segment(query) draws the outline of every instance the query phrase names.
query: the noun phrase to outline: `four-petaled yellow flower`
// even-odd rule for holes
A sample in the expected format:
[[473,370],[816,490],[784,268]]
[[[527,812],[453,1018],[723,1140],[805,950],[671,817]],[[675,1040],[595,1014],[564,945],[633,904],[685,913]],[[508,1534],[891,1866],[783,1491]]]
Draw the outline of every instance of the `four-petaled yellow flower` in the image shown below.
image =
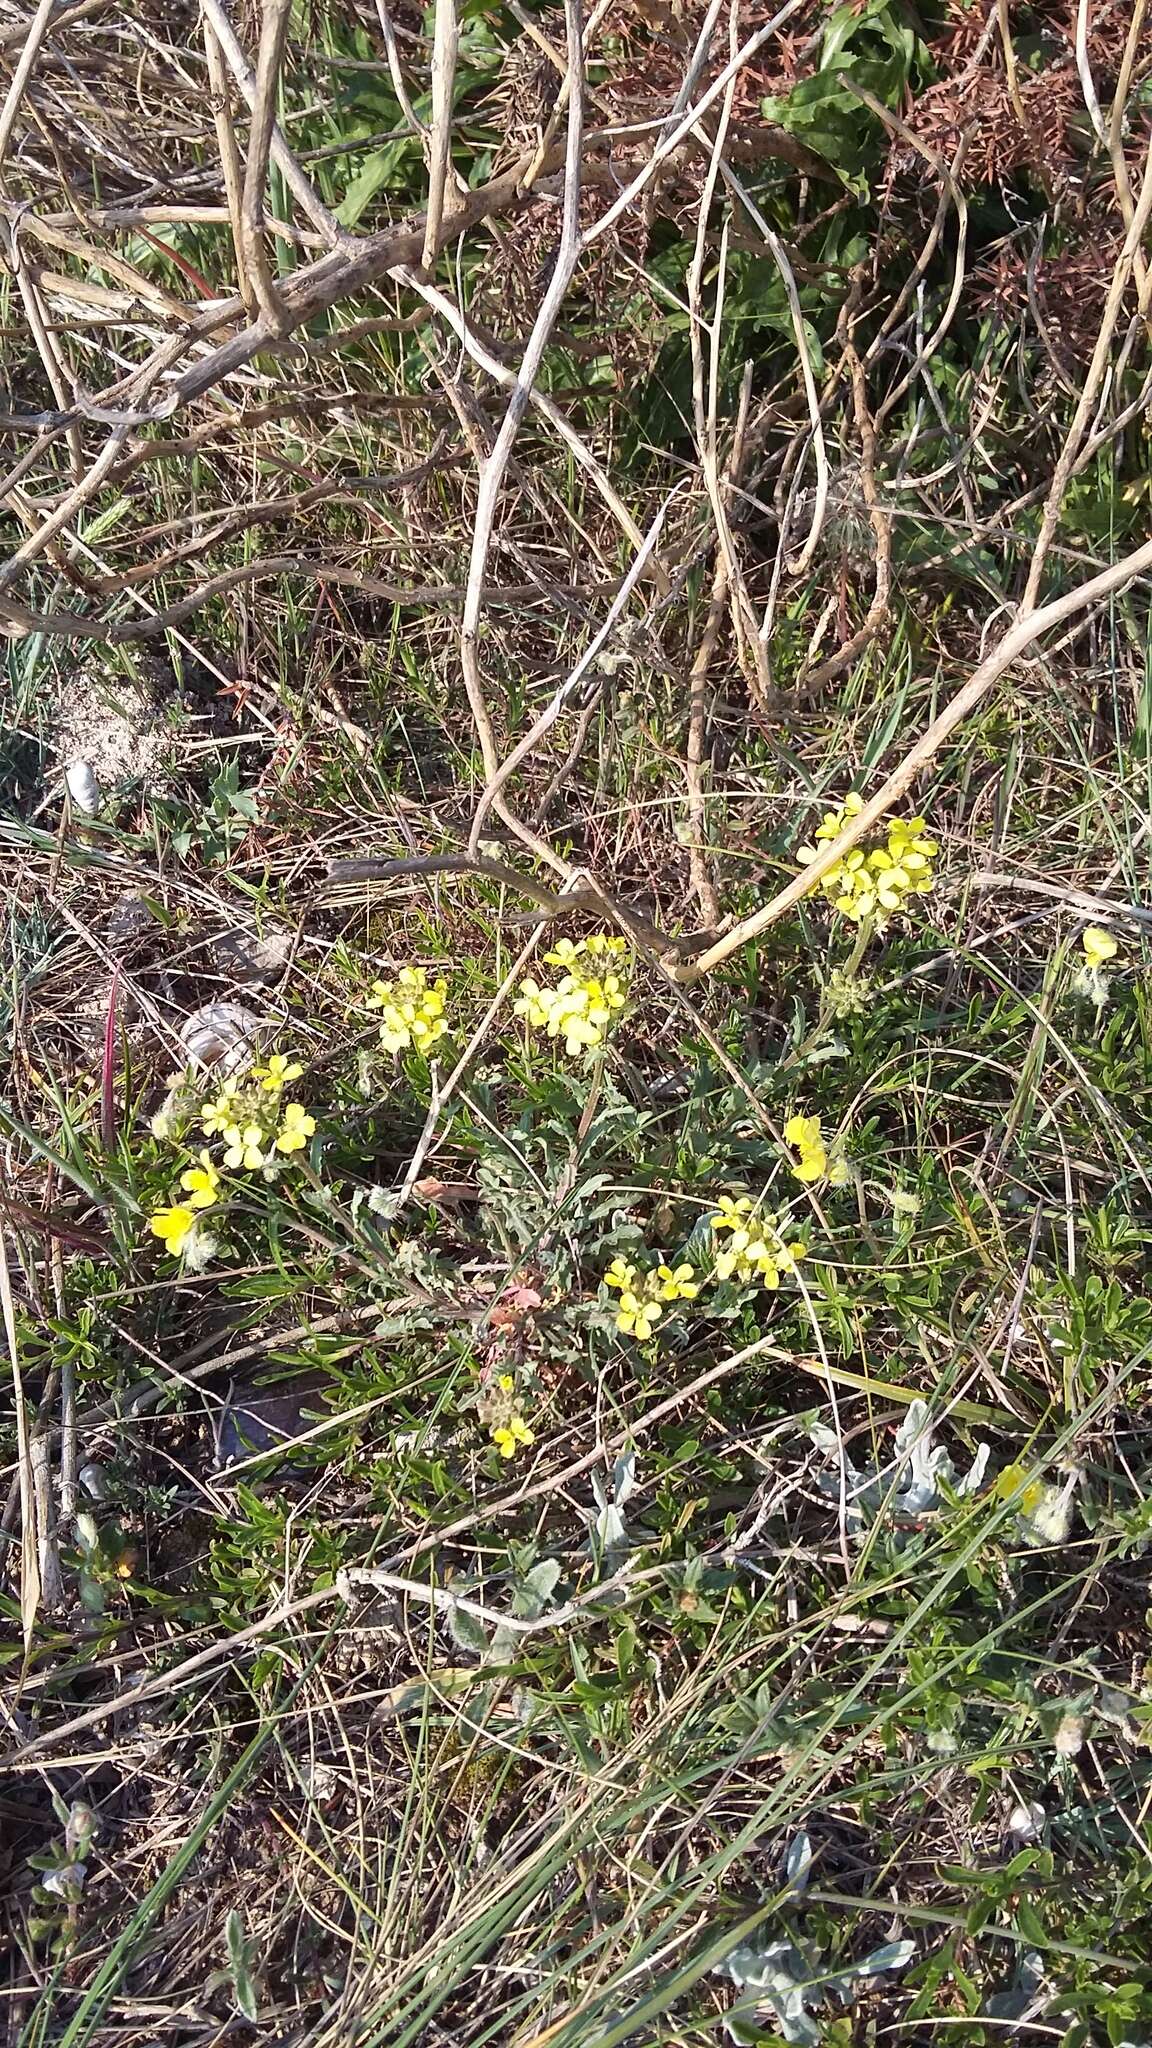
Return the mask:
[[301,1077],[304,1070],[302,1064],[286,1055],[277,1053],[270,1056],[266,1065],[253,1068],[252,1077],[263,1091],[278,1095],[287,1084]]
[[149,1226],[152,1232],[163,1241],[166,1249],[174,1256],[179,1257],[183,1252],[195,1228],[197,1219],[195,1210],[190,1205],[179,1204],[159,1211],[152,1215]]
[[622,1333],[631,1335],[641,1342],[649,1339],[657,1322],[663,1317],[664,1311],[660,1301],[640,1297],[633,1290],[626,1290],[622,1293],[615,1324]]
[[284,1109],[282,1125],[274,1140],[275,1148],[286,1155],[303,1149],[317,1128],[315,1120],[300,1103],[293,1102],[286,1105]]
[[235,1121],[234,1100],[238,1092],[239,1084],[235,1077],[222,1082],[218,1097],[214,1102],[205,1104],[202,1113],[202,1130],[209,1136],[226,1133]]
[[718,1213],[711,1218],[711,1228],[715,1231],[726,1229],[736,1230],[743,1227],[745,1220],[751,1213],[754,1206],[750,1198],[722,1196],[717,1201]]
[[513,1006],[513,1012],[534,1028],[541,1029],[546,1027],[549,1019],[551,991],[543,990],[534,979],[528,978],[521,982],[519,997]]
[[535,1441],[535,1434],[520,1415],[512,1415],[506,1424],[493,1426],[491,1433],[493,1440],[502,1458],[511,1459],[520,1447],[529,1448]]
[[662,1300],[670,1301],[696,1299],[700,1288],[694,1283],[695,1269],[691,1264],[683,1263],[673,1268],[663,1263],[656,1267],[655,1280],[659,1287],[659,1295]]
[[1116,957],[1119,949],[1117,940],[1106,929],[1096,926],[1087,926],[1083,932],[1081,941],[1086,962],[1090,968],[1098,969]]
[[793,1115],[784,1126],[785,1141],[800,1153],[799,1163],[791,1165],[792,1174],[799,1182],[810,1184],[826,1179],[831,1187],[843,1187],[850,1179],[850,1168],[842,1154],[837,1152],[830,1155],[822,1134],[821,1120],[818,1116],[808,1117]]
[[198,1153],[199,1165],[191,1168],[181,1175],[180,1186],[188,1193],[189,1199],[187,1206],[194,1210],[208,1208],[217,1200],[220,1184],[219,1173],[207,1150],[203,1149]]
[[225,1127],[223,1134],[229,1146],[223,1157],[225,1166],[233,1170],[242,1166],[251,1169],[263,1166],[265,1157],[264,1147],[265,1133],[258,1124],[250,1123],[243,1126],[233,1123]]
[[604,1286],[622,1291],[634,1289],[637,1278],[637,1270],[635,1266],[621,1257],[615,1257],[604,1275]]

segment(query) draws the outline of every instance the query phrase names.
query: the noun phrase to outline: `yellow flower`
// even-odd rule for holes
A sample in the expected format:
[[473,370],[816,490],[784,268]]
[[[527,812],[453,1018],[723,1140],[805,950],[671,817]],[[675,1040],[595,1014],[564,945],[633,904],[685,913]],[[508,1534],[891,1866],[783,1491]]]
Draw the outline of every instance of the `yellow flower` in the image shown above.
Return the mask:
[[635,1266],[621,1257],[615,1257],[604,1275],[603,1283],[606,1287],[624,1292],[634,1289],[637,1278],[637,1270]]
[[1014,1463],[1003,1469],[995,1481],[992,1490],[1001,1500],[1012,1501],[1020,1514],[1027,1516],[1032,1514],[1043,1498],[1046,1490],[1042,1481],[1035,1479],[1029,1480],[1026,1471],[1021,1465]]
[[1119,949],[1117,940],[1104,928],[1096,926],[1088,926],[1083,931],[1081,941],[1086,962],[1092,969],[1097,969],[1116,957]]
[[[930,893],[935,884],[931,865],[939,850],[937,841],[925,836],[924,818],[888,820],[885,845],[856,846],[830,867],[815,885],[831,900],[836,910],[856,923],[871,919],[881,931],[891,916],[906,909],[909,896]],[[808,862],[818,857],[820,841],[836,840],[850,818],[859,814],[864,800],[852,792],[837,811],[826,813],[814,836],[817,844],[802,844],[798,856]]]
[[776,1216],[766,1214],[732,1230],[732,1234],[715,1258],[716,1275],[722,1280],[734,1278],[742,1284],[755,1284],[773,1292],[779,1287],[781,1274],[794,1272],[799,1259],[805,1256],[805,1246],[798,1241],[787,1245],[780,1236]]
[[728,1279],[734,1276],[742,1265],[741,1254],[729,1247],[717,1254],[715,1261],[715,1267],[718,1278],[722,1280]]
[[796,1114],[789,1118],[784,1128],[785,1139],[792,1146],[802,1151],[821,1144],[821,1121],[818,1116],[808,1117]]
[[674,1269],[663,1263],[656,1267],[655,1280],[658,1284],[660,1298],[669,1301],[695,1299],[699,1293],[699,1287],[693,1283],[695,1270],[691,1264],[683,1263]]
[[265,1133],[259,1125],[250,1123],[242,1127],[234,1123],[229,1125],[222,1131],[229,1145],[223,1157],[225,1166],[233,1170],[242,1166],[246,1168],[257,1168],[264,1163],[264,1151]]
[[302,1064],[283,1054],[272,1054],[264,1067],[253,1067],[252,1077],[264,1091],[278,1095],[286,1084],[302,1076],[304,1070]]
[[[922,816],[906,820],[894,819],[888,823],[888,853],[893,862],[898,864],[911,876],[923,876],[939,851],[938,841],[924,836],[926,823]],[[930,879],[926,884],[913,882],[908,885],[913,888],[931,887]]]
[[772,1251],[763,1236],[757,1231],[735,1230],[724,1248],[717,1253],[715,1263],[718,1278],[726,1279],[734,1277],[744,1282],[754,1279],[759,1274],[764,1284],[773,1289],[778,1285],[779,1274]]
[[207,1136],[224,1133],[234,1122],[235,1116],[234,1099],[238,1093],[239,1082],[234,1078],[223,1082],[218,1097],[214,1102],[204,1105],[202,1113],[202,1129]]
[[562,939],[544,958],[545,963],[565,970],[555,988],[544,987],[534,980],[522,981],[514,1012],[534,1028],[545,1030],[551,1038],[562,1037],[570,1057],[602,1044],[615,1014],[624,1008],[627,995],[620,975],[611,969],[598,976],[586,972],[586,956],[618,956],[626,950],[626,941],[602,934],[587,940]]
[[376,980],[365,1007],[381,1011],[380,1042],[388,1051],[399,1052],[413,1044],[424,1053],[448,1030],[443,1016],[447,985],[442,977],[430,988],[424,969],[404,967],[394,980]]
[[194,1210],[210,1207],[217,1199],[221,1178],[208,1152],[205,1148],[198,1155],[200,1165],[187,1170],[180,1178],[180,1185],[189,1195],[188,1206]]
[[828,1154],[822,1138],[820,1118],[795,1115],[789,1119],[784,1128],[786,1142],[800,1153],[800,1163],[791,1167],[792,1175],[801,1182],[810,1183],[823,1179],[828,1171]]
[[502,1458],[511,1459],[520,1447],[529,1448],[535,1441],[534,1433],[520,1415],[513,1415],[506,1425],[493,1426],[491,1434]]
[[601,1043],[603,1036],[602,1026],[589,1014],[590,1002],[586,989],[566,988],[562,985],[551,1007],[547,1026],[548,1036],[563,1035],[567,1054],[574,1056],[583,1049],[592,1049]]
[[511,1374],[504,1374],[499,1376],[498,1384],[500,1389],[505,1392],[511,1392],[515,1384],[514,1376]]
[[316,1121],[300,1103],[292,1102],[284,1107],[282,1125],[274,1141],[275,1148],[286,1155],[303,1149],[316,1129]]
[[728,1229],[735,1230],[743,1227],[744,1219],[749,1216],[753,1208],[752,1200],[746,1197],[736,1198],[720,1196],[717,1204],[719,1212],[710,1219],[710,1224],[713,1231]]
[[156,1212],[150,1219],[150,1229],[164,1244],[166,1249],[176,1258],[181,1255],[196,1225],[196,1212],[191,1206],[180,1204]]
[[549,1021],[551,992],[542,990],[535,980],[527,979],[520,983],[520,995],[513,1007],[514,1013],[536,1029],[545,1028]]
[[[814,835],[816,842],[831,842],[839,837],[849,819],[857,815],[863,806],[863,798],[856,792],[850,792],[836,809],[825,813]],[[799,857],[805,861],[815,860],[821,850],[819,844],[804,843],[798,849]]]
[[641,1299],[633,1290],[626,1290],[622,1293],[616,1321],[617,1329],[623,1333],[632,1335],[640,1342],[649,1340],[656,1323],[662,1318],[664,1311],[659,1301]]
[[758,1279],[760,1285],[767,1291],[777,1291],[780,1284],[780,1263],[773,1248],[761,1241],[749,1248],[747,1263],[749,1270],[745,1277],[750,1280]]

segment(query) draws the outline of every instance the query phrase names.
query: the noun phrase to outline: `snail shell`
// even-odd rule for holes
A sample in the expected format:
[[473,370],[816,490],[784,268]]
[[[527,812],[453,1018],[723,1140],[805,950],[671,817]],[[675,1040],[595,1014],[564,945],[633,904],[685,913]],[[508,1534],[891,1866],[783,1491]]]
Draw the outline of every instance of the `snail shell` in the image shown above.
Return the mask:
[[70,800],[77,811],[89,816],[97,815],[102,808],[104,799],[100,783],[90,763],[85,760],[78,758],[69,762],[64,768],[64,779]]
[[201,1006],[186,1018],[180,1028],[179,1036],[191,1062],[204,1067],[220,1065],[228,1072],[236,1072],[251,1064],[256,1048],[256,1038],[262,1027],[262,1020],[246,1007],[231,1002],[215,1002]]

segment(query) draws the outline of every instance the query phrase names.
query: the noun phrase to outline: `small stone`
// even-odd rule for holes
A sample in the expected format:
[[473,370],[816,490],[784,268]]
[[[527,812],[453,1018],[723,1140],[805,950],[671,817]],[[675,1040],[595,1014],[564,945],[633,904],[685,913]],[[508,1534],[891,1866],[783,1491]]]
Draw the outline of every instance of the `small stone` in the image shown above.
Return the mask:
[[77,1476],[79,1483],[93,1500],[102,1501],[108,1497],[109,1489],[104,1466],[96,1461],[89,1461],[80,1467]]
[[146,900],[138,895],[128,893],[121,896],[113,906],[108,920],[107,941],[110,949],[116,954],[128,950],[136,940],[155,925],[154,915]]
[[267,926],[261,934],[238,929],[220,934],[212,941],[211,950],[214,964],[218,971],[240,984],[269,984],[281,979],[291,956],[293,940],[289,932],[274,926]]

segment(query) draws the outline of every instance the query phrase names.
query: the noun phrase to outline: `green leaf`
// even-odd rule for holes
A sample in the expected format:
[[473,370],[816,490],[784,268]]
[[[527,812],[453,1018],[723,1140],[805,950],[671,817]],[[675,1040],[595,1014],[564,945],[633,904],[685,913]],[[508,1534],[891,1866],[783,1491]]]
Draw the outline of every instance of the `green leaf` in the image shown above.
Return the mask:
[[457,1648],[482,1657],[487,1655],[490,1647],[488,1636],[482,1623],[469,1613],[454,1606],[447,1611],[448,1632]]
[[347,189],[336,211],[336,217],[345,228],[354,229],[378,192],[388,183],[409,147],[405,141],[398,141],[373,152],[365,161]]
[[552,1597],[561,1574],[561,1565],[556,1559],[544,1559],[535,1564],[517,1587],[512,1602],[512,1613],[519,1618],[535,1619],[542,1613]]
[[1048,1936],[1042,1921],[1032,1904],[1022,1898],[1017,1904],[1015,1916],[1016,1925],[1024,1940],[1036,1948],[1042,1949],[1047,1946]]
[[883,139],[882,126],[841,79],[845,74],[886,106],[898,106],[916,70],[927,71],[927,53],[913,30],[887,0],[870,0],[862,13],[850,5],[836,9],[824,33],[819,70],[785,95],[766,98],[761,105],[766,119],[796,136],[827,161],[862,199],[868,196],[867,170],[878,156]]

